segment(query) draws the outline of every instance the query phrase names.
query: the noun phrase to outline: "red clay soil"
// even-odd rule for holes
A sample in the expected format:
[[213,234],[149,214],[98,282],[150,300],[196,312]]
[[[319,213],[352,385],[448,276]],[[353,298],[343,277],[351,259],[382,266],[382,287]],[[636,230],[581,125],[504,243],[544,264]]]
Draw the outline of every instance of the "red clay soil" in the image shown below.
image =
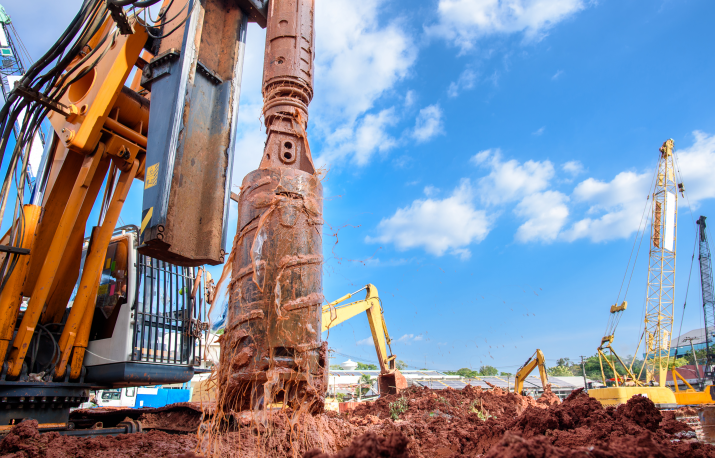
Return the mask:
[[[539,457],[584,456],[621,456],[627,448],[635,456],[672,456],[715,457],[715,447],[699,443],[693,438],[689,426],[677,421],[674,414],[661,415],[650,400],[644,397],[635,397],[617,408],[603,408],[598,401],[578,390],[561,403],[551,407],[499,389],[484,391],[478,388],[468,387],[461,391],[449,390],[434,391],[421,389],[410,389],[397,396],[390,396],[369,405],[358,408],[347,415],[351,422],[358,424],[374,423],[373,432],[382,431],[383,436],[400,432],[408,439],[410,456],[419,457],[472,457],[476,456]],[[406,411],[398,415],[399,421],[388,420],[390,402],[395,402],[401,395],[408,400]]]
[[102,436],[88,438],[82,437],[61,436],[56,432],[51,432],[40,434],[37,429],[37,420],[27,420],[14,427],[0,443],[0,457],[5,458],[42,458],[46,457],[57,458],[73,457],[80,458],[121,458],[125,457],[154,458],[180,454],[194,449],[196,440],[195,435],[172,435],[158,431],[151,431],[146,433],[119,435],[114,437]]
[[625,456],[626,452],[634,457],[678,457],[715,458],[715,447],[697,442],[688,426],[679,422],[673,412],[661,414],[647,397],[635,397],[617,408],[603,408],[598,401],[579,391],[555,406],[548,392],[541,402],[496,388],[488,391],[476,388],[433,390],[412,387],[397,395],[387,396],[374,402],[362,404],[352,411],[344,414],[329,412],[318,415],[296,414],[286,411],[271,412],[265,418],[244,412],[233,421],[238,430],[218,434],[210,427],[202,429],[200,434],[168,434],[156,431],[140,434],[88,438],[60,436],[56,433],[38,434],[35,422],[27,421],[17,426],[0,443],[0,457],[34,458],[95,457],[217,457],[365,458],[370,457],[420,458],[507,457],[529,457],[542,458],[574,456],[607,457]]

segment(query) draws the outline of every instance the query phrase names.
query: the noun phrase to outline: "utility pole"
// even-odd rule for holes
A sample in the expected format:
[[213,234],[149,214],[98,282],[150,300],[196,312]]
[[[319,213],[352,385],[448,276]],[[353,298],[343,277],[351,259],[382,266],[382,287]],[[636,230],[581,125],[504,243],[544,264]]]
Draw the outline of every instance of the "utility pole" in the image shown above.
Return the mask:
[[[702,391],[704,387],[704,382],[700,375],[700,372],[698,363],[693,343],[694,337],[688,337],[683,339],[684,341],[688,341],[690,344],[693,357],[695,364],[696,369],[696,373],[700,387]],[[676,379],[673,383],[677,383]]]
[[581,363],[582,371],[584,382],[584,389],[588,394],[588,384],[586,376],[585,367],[584,356],[580,356],[581,358]]

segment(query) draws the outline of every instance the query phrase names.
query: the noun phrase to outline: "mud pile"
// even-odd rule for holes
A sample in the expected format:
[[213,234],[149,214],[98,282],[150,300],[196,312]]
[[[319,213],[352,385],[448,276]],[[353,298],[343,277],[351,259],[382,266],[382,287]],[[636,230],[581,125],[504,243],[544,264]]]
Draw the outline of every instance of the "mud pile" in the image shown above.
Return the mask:
[[[400,395],[387,397],[370,405],[354,410],[349,416],[350,423],[361,424],[368,421],[374,424],[373,432],[380,431],[383,437],[400,433],[407,439],[410,457],[470,457],[483,455],[490,457],[549,457],[582,456],[610,457],[623,456],[628,449],[630,455],[638,457],[672,456],[715,457],[715,447],[699,443],[689,427],[675,419],[675,413],[661,414],[650,400],[644,397],[633,397],[627,404],[616,407],[603,408],[598,401],[578,390],[561,403],[548,407],[552,395],[547,392],[542,403],[497,389],[486,392],[478,388],[468,387],[461,391],[447,390],[408,390]],[[397,417],[397,421],[388,420],[388,416]]]
[[4,458],[32,458],[51,457],[62,458],[66,457],[87,458],[128,458],[132,457],[149,458],[177,455],[195,449],[195,435],[172,435],[159,431],[151,431],[144,433],[121,435],[114,437],[103,436],[91,437],[82,437],[62,436],[56,432],[51,432],[40,434],[37,429],[37,420],[27,420],[14,427],[0,443],[0,455]]
[[156,431],[112,437],[67,437],[54,433],[39,434],[34,421],[22,422],[0,442],[0,457],[31,458],[57,457],[146,457],[173,456],[230,457],[383,458],[427,457],[450,458],[475,457],[535,457],[544,458],[574,456],[609,458],[627,454],[636,457],[677,457],[715,458],[715,447],[697,442],[691,429],[676,419],[679,412],[659,412],[651,401],[643,397],[635,397],[617,408],[603,408],[598,401],[577,390],[561,403],[549,391],[539,400],[496,389],[487,391],[477,388],[434,390],[413,387],[401,393],[363,404],[347,414],[328,412],[317,415],[287,411],[243,412],[230,417],[231,431],[218,434],[205,424],[197,433],[171,435]]

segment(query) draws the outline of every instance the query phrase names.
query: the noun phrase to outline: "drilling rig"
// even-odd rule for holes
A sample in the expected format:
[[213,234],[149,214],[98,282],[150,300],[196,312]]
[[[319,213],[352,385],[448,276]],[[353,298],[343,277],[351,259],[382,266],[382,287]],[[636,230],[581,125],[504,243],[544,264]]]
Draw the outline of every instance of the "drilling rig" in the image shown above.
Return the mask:
[[[12,225],[0,243],[0,396],[3,400],[0,429],[29,417],[48,428],[67,429],[69,409],[88,399],[89,390],[189,381],[201,354],[200,335],[208,329],[202,306],[200,265],[224,263],[240,90],[248,21],[268,28],[264,72],[264,114],[268,138],[259,169],[246,176],[239,201],[239,236],[235,239],[230,321],[224,340],[236,346],[225,351],[232,364],[228,380],[250,386],[251,406],[259,406],[265,382],[286,389],[276,396],[322,408],[325,348],[320,339],[322,195],[320,180],[313,167],[306,132],[312,90],[314,50],[313,0],[164,0],[155,20],[149,8],[162,0],[86,0],[62,36],[14,85],[0,113],[0,161],[5,161],[8,171],[0,191],[0,217],[14,204]],[[29,152],[45,118],[53,125],[29,200],[25,194]],[[142,182],[143,203],[134,228],[115,228],[134,180]],[[17,123],[17,142],[7,156],[8,140]],[[93,208],[100,208],[97,224],[88,223]],[[240,358],[252,349],[250,364],[242,366]]]

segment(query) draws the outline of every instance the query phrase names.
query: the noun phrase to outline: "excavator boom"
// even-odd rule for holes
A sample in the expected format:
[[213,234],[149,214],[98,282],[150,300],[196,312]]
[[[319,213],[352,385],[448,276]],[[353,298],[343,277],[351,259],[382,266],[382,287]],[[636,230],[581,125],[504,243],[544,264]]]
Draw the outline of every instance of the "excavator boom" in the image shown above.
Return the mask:
[[515,393],[522,393],[524,386],[524,381],[537,366],[539,370],[541,380],[543,388],[546,389],[548,384],[548,376],[545,365],[545,358],[541,350],[537,349],[536,351],[518,371],[515,377]]
[[[381,395],[395,393],[402,389],[406,388],[406,380],[395,367],[395,357],[390,349],[391,340],[388,333],[377,288],[373,284],[369,284],[355,292],[344,296],[322,307],[322,328],[323,332],[361,313],[366,312],[376,351],[381,374],[378,379]],[[340,304],[363,290],[367,290],[365,299],[341,305]]]

